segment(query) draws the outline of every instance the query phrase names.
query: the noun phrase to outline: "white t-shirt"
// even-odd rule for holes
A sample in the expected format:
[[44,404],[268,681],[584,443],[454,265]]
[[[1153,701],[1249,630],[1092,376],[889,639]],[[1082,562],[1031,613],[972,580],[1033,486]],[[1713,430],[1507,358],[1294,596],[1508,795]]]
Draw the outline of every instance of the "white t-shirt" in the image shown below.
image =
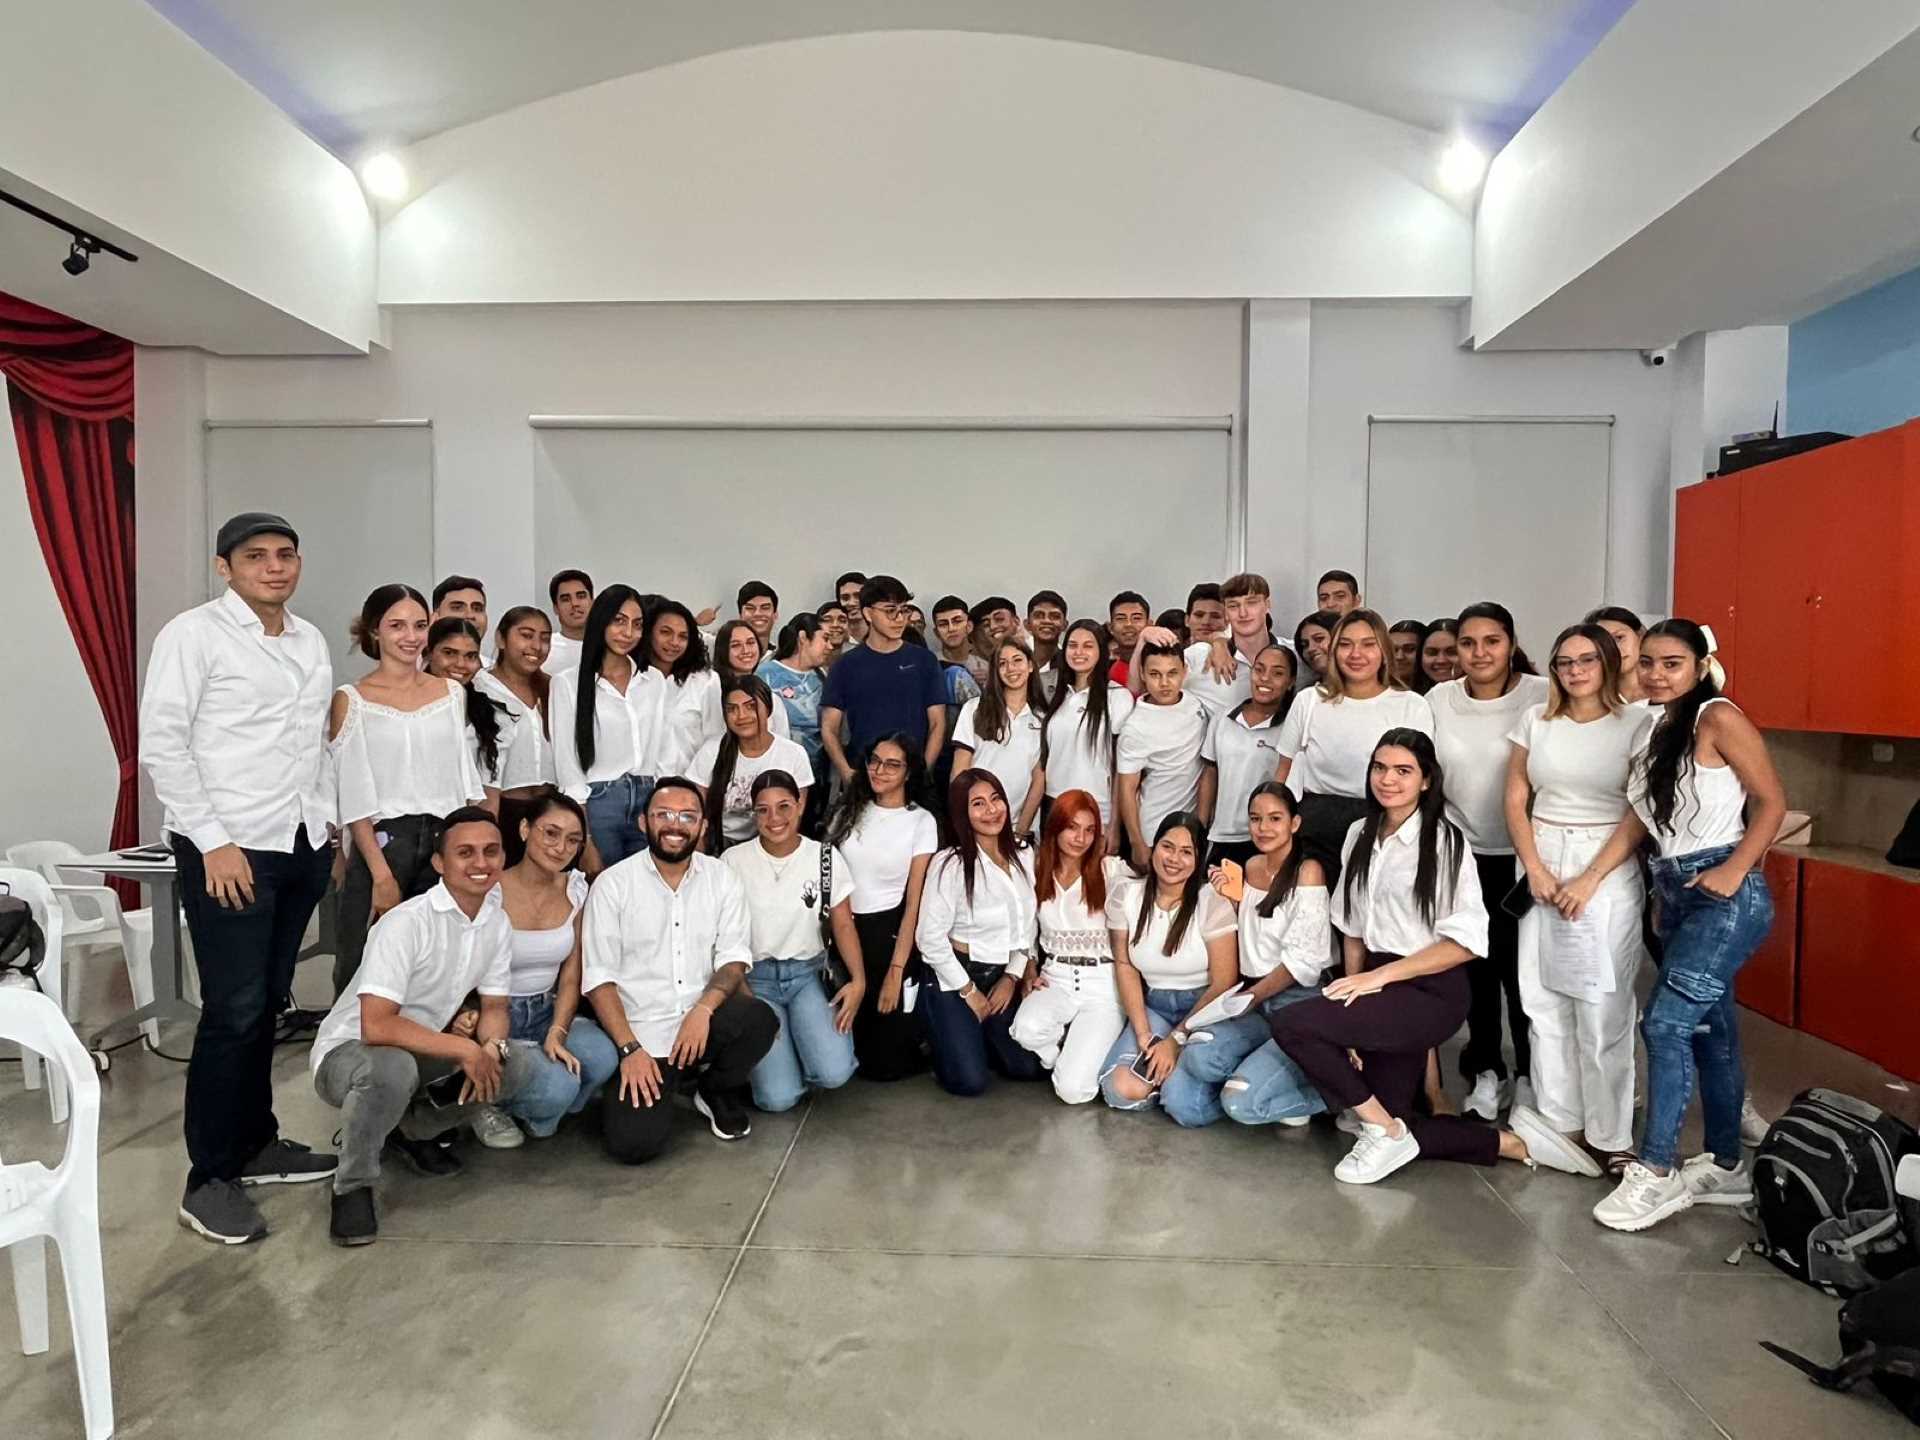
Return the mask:
[[1120,775],[1143,775],[1138,796],[1141,830],[1150,845],[1162,820],[1171,813],[1195,808],[1203,769],[1201,756],[1210,726],[1210,712],[1199,699],[1183,691],[1175,704],[1162,706],[1143,699],[1134,708],[1117,744],[1116,769]]
[[1511,750],[1509,736],[1520,717],[1530,707],[1544,705],[1549,689],[1546,678],[1522,675],[1507,693],[1489,701],[1471,698],[1465,678],[1437,684],[1426,696],[1432,715],[1435,751],[1444,773],[1448,817],[1461,828],[1474,852],[1484,854],[1511,854],[1513,849],[1504,812],[1505,784]]
[[1152,876],[1140,877],[1129,874],[1118,884],[1110,887],[1106,912],[1107,928],[1124,932],[1128,940],[1130,961],[1150,988],[1169,990],[1203,989],[1209,981],[1207,941],[1236,932],[1238,921],[1232,906],[1209,887],[1202,885],[1193,915],[1178,946],[1168,955],[1167,944],[1176,910],[1165,910],[1150,903],[1150,919],[1140,939],[1134,939],[1143,889],[1156,884]]
[[[722,858],[740,882],[746,896],[750,921],[751,947],[754,961],[809,958],[822,954],[820,869],[821,844],[804,837],[793,854],[778,859],[768,854],[759,840],[730,848]],[[850,899],[851,869],[838,849],[830,851],[832,904]]]
[[1425,697],[1410,691],[1389,689],[1364,700],[1349,696],[1330,701],[1316,686],[1298,695],[1276,742],[1281,754],[1294,759],[1287,783],[1297,798],[1309,792],[1361,798],[1367,794],[1367,770],[1374,749],[1383,733],[1393,728],[1409,728],[1432,735],[1432,714]]
[[866,914],[890,910],[902,902],[914,858],[933,854],[938,848],[937,826],[931,813],[912,805],[888,809],[869,803],[849,836],[837,847],[852,875],[851,902],[855,914]]
[[1251,725],[1244,717],[1241,705],[1215,716],[1201,754],[1203,760],[1214,763],[1217,771],[1215,822],[1210,831],[1213,841],[1244,842],[1250,838],[1246,806],[1255,787],[1273,778],[1280,756],[1277,744],[1280,728],[1272,718]]
[[[1089,690],[1071,691],[1046,723],[1047,757],[1045,796],[1055,799],[1070,790],[1079,789],[1091,794],[1098,805],[1103,825],[1112,825],[1112,749],[1103,739],[1096,745],[1081,726],[1087,711]],[[1121,686],[1108,683],[1106,694],[1111,732],[1115,737],[1122,733],[1136,705],[1133,697]]]
[[584,641],[569,638],[557,630],[552,633],[549,656],[542,666],[543,671],[552,676],[557,676],[569,669],[577,667],[580,663]]
[[1268,892],[1247,885],[1238,912],[1240,974],[1258,980],[1284,966],[1299,986],[1318,986],[1322,972],[1334,962],[1329,892],[1325,885],[1309,886],[1297,884],[1284,901],[1277,905],[1269,918],[1258,914]]
[[[1210,642],[1195,642],[1184,651],[1189,673],[1184,688],[1205,704],[1212,715],[1219,716],[1251,697],[1252,652],[1234,647],[1235,677],[1230,683],[1217,679],[1208,668],[1208,659],[1211,652]],[[1267,639],[1255,641],[1254,652],[1273,644],[1292,653],[1291,642],[1271,634]],[[1224,638],[1231,647],[1235,644],[1230,630]]]
[[[785,770],[801,788],[802,796],[812,777],[811,761],[798,743],[778,736],[770,736],[771,743],[759,757],[750,757],[743,752],[738,754],[724,801],[722,820],[723,837],[732,844],[754,837],[756,829],[752,812],[751,787],[754,780],[768,770]],[[710,785],[722,740],[714,737],[706,742],[693,759],[691,777],[703,785]]]
[[[1097,913],[1089,909],[1085,900],[1083,882],[1077,877],[1072,885],[1063,889],[1057,886],[1051,896],[1037,907],[1039,947],[1047,957],[1112,960],[1112,949],[1104,913]],[[1103,859],[1103,871],[1108,895],[1131,876],[1130,866],[1118,857],[1110,856]]]
[[973,765],[990,771],[999,779],[1007,794],[1010,822],[1017,820],[1031,786],[1032,770],[1039,762],[1043,729],[1042,720],[1030,704],[1010,720],[1008,738],[998,741],[980,739],[976,726],[979,698],[965,701],[959,712],[952,736],[955,747],[966,747],[973,752]]
[[1526,709],[1510,733],[1510,741],[1527,751],[1527,774],[1534,793],[1532,814],[1539,821],[1568,826],[1615,825],[1628,810],[1627,786],[1630,763],[1657,719],[1655,713],[1643,707],[1630,705],[1583,724],[1564,713],[1547,721],[1542,703]]

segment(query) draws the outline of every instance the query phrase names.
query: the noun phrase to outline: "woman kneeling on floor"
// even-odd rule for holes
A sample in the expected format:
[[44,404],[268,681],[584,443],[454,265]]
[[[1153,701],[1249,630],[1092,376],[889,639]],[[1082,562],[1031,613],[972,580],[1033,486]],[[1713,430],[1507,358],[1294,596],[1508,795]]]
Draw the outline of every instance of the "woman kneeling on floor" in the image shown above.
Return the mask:
[[[1382,734],[1369,759],[1367,813],[1350,827],[1343,850],[1341,879],[1332,896],[1332,921],[1343,937],[1346,975],[1326,985],[1321,997],[1288,1007],[1270,1021],[1278,1046],[1299,1065],[1329,1103],[1351,1109],[1341,1127],[1358,1129],[1356,1145],[1335,1169],[1336,1180],[1357,1184],[1377,1182],[1421,1155],[1488,1165],[1504,1158],[1532,1164],[1536,1122],[1524,1109],[1507,1131],[1455,1116],[1421,1116],[1414,1112],[1429,1049],[1443,1043],[1464,1025],[1469,1005],[1468,961],[1487,947],[1487,918],[1472,857],[1458,828],[1446,819],[1443,777],[1429,736],[1398,727]],[[1538,1157],[1540,1163],[1555,1164],[1551,1148]]]

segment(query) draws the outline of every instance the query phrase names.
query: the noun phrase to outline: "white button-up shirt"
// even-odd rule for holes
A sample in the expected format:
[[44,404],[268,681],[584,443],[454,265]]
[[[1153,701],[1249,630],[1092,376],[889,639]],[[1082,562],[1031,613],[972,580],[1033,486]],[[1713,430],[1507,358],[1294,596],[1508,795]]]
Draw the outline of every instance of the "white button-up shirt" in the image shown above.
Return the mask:
[[982,855],[976,862],[973,900],[967,898],[964,869],[959,852],[950,848],[939,853],[931,863],[918,916],[916,940],[922,957],[938,976],[943,991],[963,990],[972,980],[955,949],[956,944],[967,946],[967,960],[980,965],[1007,965],[1009,975],[1023,976],[1037,935],[1037,907],[1028,853],[1016,850],[1006,871]]
[[203,853],[231,843],[246,849],[290,853],[303,824],[311,846],[324,846],[336,815],[333,779],[327,760],[327,716],[333,686],[329,653],[319,629],[287,612],[282,635],[270,638],[253,610],[230,589],[218,598],[174,617],[155,639],[141,702],[139,755],[164,809],[164,830],[190,840]]
[[584,918],[582,991],[586,994],[607,983],[615,985],[627,1020],[644,1049],[657,1059],[667,1056],[684,1017],[696,1004],[714,973],[729,963],[752,964],[750,915],[741,882],[719,858],[694,854],[676,889],[662,879],[651,850],[628,858],[603,871],[591,888]]
[[576,667],[553,677],[550,689],[550,727],[557,785],[566,794],[583,804],[589,797],[591,784],[647,772],[652,732],[660,724],[658,687],[665,683],[651,667],[637,666],[624,694],[603,676],[595,675],[594,732],[594,764],[582,766],[574,737],[580,671]]
[[1456,865],[1447,873],[1445,835],[1437,836],[1439,862],[1433,922],[1424,919],[1414,897],[1422,819],[1416,811],[1391,835],[1377,841],[1365,884],[1355,884],[1349,897],[1347,875],[1365,820],[1354,821],[1344,842],[1341,877],[1330,898],[1333,924],[1343,934],[1361,939],[1368,950],[1398,957],[1409,956],[1444,939],[1454,940],[1474,956],[1487,955],[1488,919],[1471,850],[1459,835]]

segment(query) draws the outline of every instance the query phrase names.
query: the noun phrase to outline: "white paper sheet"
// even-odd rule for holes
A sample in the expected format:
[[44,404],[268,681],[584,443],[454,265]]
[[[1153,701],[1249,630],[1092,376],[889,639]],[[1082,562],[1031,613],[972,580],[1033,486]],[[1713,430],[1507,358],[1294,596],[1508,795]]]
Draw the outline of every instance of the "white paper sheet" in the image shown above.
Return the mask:
[[1546,989],[1591,1003],[1615,991],[1616,979],[1606,941],[1610,916],[1610,901],[1597,897],[1588,904],[1578,920],[1570,921],[1554,910],[1544,907],[1541,941],[1541,982]]

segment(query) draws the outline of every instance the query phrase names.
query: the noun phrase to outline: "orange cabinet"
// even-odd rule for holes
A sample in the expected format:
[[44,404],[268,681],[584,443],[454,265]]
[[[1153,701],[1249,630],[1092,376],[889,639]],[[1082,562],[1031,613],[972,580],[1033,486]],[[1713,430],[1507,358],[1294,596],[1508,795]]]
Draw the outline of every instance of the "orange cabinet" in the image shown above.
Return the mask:
[[1920,881],[1811,858],[1803,860],[1800,891],[1799,1028],[1865,1057],[1908,1080],[1920,1080],[1920,948]]
[[1793,847],[1776,847],[1767,853],[1762,866],[1776,912],[1770,934],[1736,975],[1736,999],[1743,1005],[1785,1026],[1796,1026],[1798,1018],[1799,919],[1800,857]]
[[1740,548],[1740,477],[1736,475],[1688,486],[1677,491],[1673,591],[1673,613],[1712,627],[1719,646],[1718,655],[1728,674],[1730,693],[1738,673],[1735,658],[1738,647],[1736,594]]
[[1824,504],[1796,461],[1812,457],[1797,457],[1733,476],[1739,487],[1740,518],[1736,544],[1736,603],[1751,661],[1743,670],[1740,703],[1756,723],[1767,728],[1808,729],[1810,672],[1813,650],[1813,549],[1808,536],[1818,525]]

